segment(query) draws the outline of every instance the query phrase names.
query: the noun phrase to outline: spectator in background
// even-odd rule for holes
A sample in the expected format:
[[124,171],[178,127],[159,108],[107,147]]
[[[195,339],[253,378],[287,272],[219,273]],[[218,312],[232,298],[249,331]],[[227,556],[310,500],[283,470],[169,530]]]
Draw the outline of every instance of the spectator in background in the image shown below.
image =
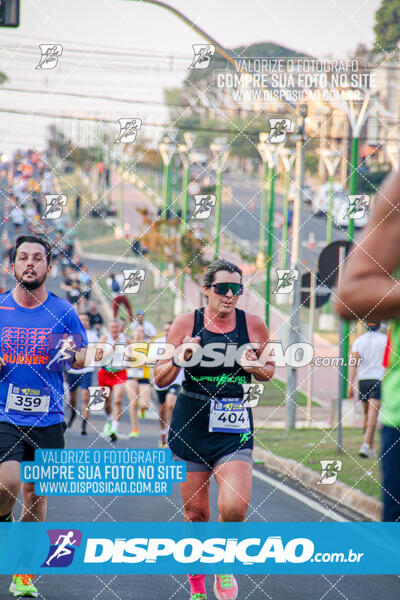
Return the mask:
[[99,334],[103,324],[103,319],[99,312],[97,311],[97,307],[95,302],[92,301],[89,303],[88,316],[90,323],[90,328],[95,329],[96,329]]
[[359,451],[359,455],[366,458],[371,458],[375,457],[376,453],[374,446],[374,438],[379,410],[381,402],[381,381],[384,375],[383,359],[387,341],[387,336],[379,332],[380,323],[368,322],[367,327],[368,331],[356,339],[352,346],[352,356],[360,362],[359,366],[349,366],[349,383],[347,397],[353,398],[353,383],[358,369],[359,387],[359,398],[362,403],[364,412],[364,440]]
[[151,341],[151,339],[155,337],[156,333],[155,325],[149,321],[145,319],[145,310],[138,310],[136,316],[136,320],[132,322],[129,328],[131,332],[139,325],[143,326],[144,330],[144,340],[147,342]]
[[87,303],[90,299],[92,284],[91,276],[89,274],[87,265],[83,264],[78,274],[78,280],[80,284],[81,288],[82,296],[82,302]]
[[[82,410],[82,420],[81,435],[87,435],[87,425],[89,417],[89,388],[92,384],[92,378],[95,367],[86,367],[78,370],[70,368],[66,370],[66,378],[70,393],[69,403],[70,407],[70,414],[67,426],[71,427],[76,417],[76,412],[78,389],[81,388]],[[87,338],[89,343],[95,343],[99,341],[98,333],[90,327],[90,322],[87,314],[83,313],[79,313],[79,317],[86,331]]]
[[16,236],[21,230],[22,225],[23,226],[25,222],[25,218],[24,211],[18,203],[11,211],[10,214],[10,219],[14,226],[14,232]]
[[81,199],[79,195],[79,193],[76,197],[75,202],[75,217],[77,220],[80,219],[80,213]]
[[128,312],[130,321],[133,319],[132,309],[129,301],[125,294],[121,293],[124,285],[124,278],[122,274],[117,274],[111,273],[109,278],[107,279],[107,283],[110,289],[112,300],[113,298],[113,310],[114,320],[117,316],[119,307],[121,304],[124,305]]
[[14,246],[11,241],[10,241],[6,232],[4,232],[1,239],[3,255],[3,273],[9,273],[11,269],[11,265],[13,261],[13,256]]
[[67,292],[67,298],[72,305],[77,304],[81,295],[81,292],[77,278],[77,274],[71,267],[66,267],[64,274],[64,281],[60,285],[61,288]]

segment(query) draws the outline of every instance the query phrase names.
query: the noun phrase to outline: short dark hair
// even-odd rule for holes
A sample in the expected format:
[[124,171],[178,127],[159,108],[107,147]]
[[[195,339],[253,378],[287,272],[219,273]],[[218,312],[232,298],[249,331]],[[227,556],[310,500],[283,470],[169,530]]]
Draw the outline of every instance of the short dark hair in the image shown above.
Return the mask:
[[51,262],[52,254],[52,248],[49,242],[40,237],[31,235],[21,235],[16,239],[15,246],[13,254],[13,263],[15,263],[18,248],[25,242],[30,243],[36,243],[42,245],[45,250],[46,258],[48,266]]
[[215,275],[220,270],[227,271],[231,273],[238,273],[242,282],[242,270],[238,266],[231,262],[224,259],[218,259],[209,265],[206,269],[203,282],[205,287],[210,288],[214,281]]

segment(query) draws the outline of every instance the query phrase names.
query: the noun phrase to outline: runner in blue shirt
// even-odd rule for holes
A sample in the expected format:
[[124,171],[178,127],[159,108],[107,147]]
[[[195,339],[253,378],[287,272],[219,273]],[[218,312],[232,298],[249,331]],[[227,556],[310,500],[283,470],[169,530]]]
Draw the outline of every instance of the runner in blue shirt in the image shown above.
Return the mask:
[[[13,521],[12,511],[21,487],[19,462],[34,459],[34,449],[39,448],[63,448],[65,425],[63,409],[63,369],[69,365],[78,368],[84,367],[87,342],[86,334],[75,310],[70,303],[46,290],[46,279],[51,270],[51,246],[47,241],[35,236],[19,236],[16,241],[13,259],[12,271],[17,283],[14,289],[0,295],[0,521]],[[22,486],[23,507],[21,521],[44,521],[46,516],[47,497],[36,496],[33,483],[24,482]],[[34,575],[14,575],[9,591],[15,596],[38,597],[38,591],[32,582]]]

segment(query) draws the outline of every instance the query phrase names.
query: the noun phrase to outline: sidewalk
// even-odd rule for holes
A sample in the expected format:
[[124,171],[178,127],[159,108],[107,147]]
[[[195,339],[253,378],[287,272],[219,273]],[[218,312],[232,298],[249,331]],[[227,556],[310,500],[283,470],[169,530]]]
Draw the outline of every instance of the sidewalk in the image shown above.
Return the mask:
[[[338,378],[338,367],[313,367],[313,400],[321,406],[313,407],[313,425],[318,426],[329,426],[331,421],[331,403],[337,398]],[[157,213],[155,204],[149,199],[145,193],[128,182],[125,182],[124,208],[125,222],[130,225],[130,232],[135,238],[139,238],[145,231],[145,226],[142,215],[136,210],[146,208],[156,219]],[[263,316],[265,312],[265,302],[259,295],[247,289],[238,302],[238,307],[251,313]],[[285,420],[285,406],[280,407],[259,407],[259,421],[269,420],[268,426],[281,427]],[[282,336],[282,329],[289,324],[289,316],[271,305],[271,323],[270,328],[271,340],[279,340]],[[313,340],[315,356],[330,357],[338,357],[338,348],[320,336],[316,334]],[[237,254],[221,250],[220,256],[236,263],[243,269],[245,285],[255,279],[258,274],[253,274],[253,265],[244,262]],[[187,277],[185,285],[185,300],[190,305],[192,310],[199,306],[202,298],[200,286]],[[302,367],[297,369],[298,389],[307,395],[307,387],[310,371],[310,367]],[[119,173],[113,172],[111,180],[111,203],[117,210],[119,203]],[[306,418],[305,407],[297,407],[298,427]],[[287,368],[277,367],[276,374],[279,379],[286,381],[287,375]],[[213,253],[211,249],[208,258],[212,260]]]

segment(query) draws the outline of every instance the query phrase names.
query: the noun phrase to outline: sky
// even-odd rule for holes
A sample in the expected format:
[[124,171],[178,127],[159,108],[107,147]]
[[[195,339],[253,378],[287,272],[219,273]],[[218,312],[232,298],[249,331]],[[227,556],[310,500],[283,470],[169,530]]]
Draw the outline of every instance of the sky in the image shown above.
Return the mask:
[[[148,122],[166,123],[167,115],[163,102],[163,89],[179,85],[187,75],[192,56],[192,44],[203,42],[202,38],[174,15],[159,7],[136,0],[23,0],[21,10],[21,26],[16,29],[1,29],[0,69],[11,79],[0,88],[2,109],[37,111],[56,115],[81,114],[113,119],[136,116]],[[381,0],[281,0],[277,3],[267,0],[170,0],[170,4],[185,14],[222,44],[231,47],[265,41],[272,41],[304,53],[322,57],[347,58],[360,42],[372,46],[374,17]],[[20,145],[35,144],[41,148],[45,147],[46,127],[52,119],[24,114],[0,113],[0,127],[1,151],[11,151]],[[56,68],[52,70],[35,69],[40,57],[39,43],[63,44],[63,53]],[[131,103],[50,95],[54,90],[127,99]],[[2,87],[22,89],[26,92],[5,91]],[[67,134],[71,131],[69,123],[64,121]],[[32,94],[29,90],[36,90],[46,93]],[[148,129],[153,136],[155,129]]]

